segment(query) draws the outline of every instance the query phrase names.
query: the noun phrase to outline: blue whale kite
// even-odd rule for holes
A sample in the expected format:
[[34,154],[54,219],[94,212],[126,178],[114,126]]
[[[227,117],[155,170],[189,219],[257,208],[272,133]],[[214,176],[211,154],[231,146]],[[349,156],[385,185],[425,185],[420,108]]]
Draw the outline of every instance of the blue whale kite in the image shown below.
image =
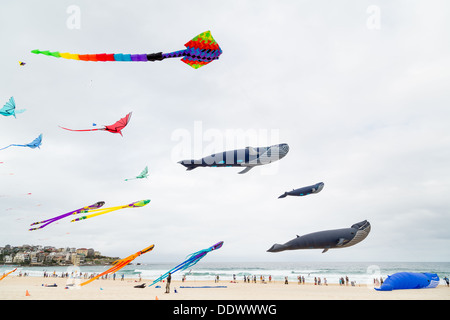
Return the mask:
[[256,148],[250,147],[243,149],[232,150],[214,154],[197,160],[183,160],[178,162],[187,168],[188,171],[200,167],[236,167],[245,168],[238,174],[244,174],[256,166],[267,164],[282,159],[288,153],[289,149],[288,144],[284,143],[282,144],[274,145],[266,147],[260,147]]
[[390,291],[400,289],[413,289],[430,288],[434,288],[438,286],[439,282],[439,276],[434,273],[422,273],[404,272],[401,272],[390,275],[387,278],[379,288],[375,288],[375,290],[380,291]]
[[277,198],[284,198],[289,195],[290,196],[303,196],[311,194],[318,193],[322,190],[324,186],[324,182],[321,182],[317,183],[317,184],[300,188],[292,190],[293,191],[286,192]]

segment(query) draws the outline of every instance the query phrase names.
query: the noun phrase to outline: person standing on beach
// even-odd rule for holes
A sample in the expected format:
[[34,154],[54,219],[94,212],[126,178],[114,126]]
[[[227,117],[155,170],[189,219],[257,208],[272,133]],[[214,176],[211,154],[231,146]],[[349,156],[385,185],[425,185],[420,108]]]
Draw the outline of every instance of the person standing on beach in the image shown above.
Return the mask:
[[449,278],[448,277],[444,277],[443,279],[446,283],[447,287],[449,287]]
[[170,293],[170,287],[171,277],[171,273],[169,272],[168,276],[166,280],[167,280],[166,285],[166,289],[165,293]]

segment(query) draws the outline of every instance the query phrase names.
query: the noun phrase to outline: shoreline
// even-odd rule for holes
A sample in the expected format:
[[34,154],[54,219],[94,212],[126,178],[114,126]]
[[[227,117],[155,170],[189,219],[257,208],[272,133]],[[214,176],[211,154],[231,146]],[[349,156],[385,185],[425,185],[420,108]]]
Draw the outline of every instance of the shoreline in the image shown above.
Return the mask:
[[[450,288],[445,285],[440,284],[437,288],[384,291],[382,292],[374,290],[373,286],[362,284],[353,286],[349,285],[329,284],[316,285],[312,283],[300,284],[293,282],[286,284],[282,281],[275,281],[263,283],[245,283],[241,280],[236,282],[225,280],[217,282],[213,280],[173,280],[170,287],[170,293],[165,293],[165,282],[161,282],[151,287],[146,287],[153,282],[149,279],[136,280],[132,278],[118,279],[99,279],[82,287],[75,285],[85,281],[80,279],[54,277],[22,277],[11,275],[0,281],[0,300],[244,300],[382,300],[450,300]],[[134,286],[144,284],[146,288],[134,288]],[[52,287],[55,283],[57,287]],[[76,284],[71,286],[67,284]]]

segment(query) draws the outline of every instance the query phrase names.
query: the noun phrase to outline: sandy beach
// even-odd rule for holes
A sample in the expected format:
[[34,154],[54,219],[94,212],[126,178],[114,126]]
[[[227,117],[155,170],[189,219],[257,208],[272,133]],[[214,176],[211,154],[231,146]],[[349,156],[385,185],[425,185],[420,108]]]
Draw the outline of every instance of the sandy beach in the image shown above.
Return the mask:
[[[160,287],[155,286],[143,288],[134,288],[134,286],[144,283],[151,284],[151,280],[143,279],[140,283],[133,279],[116,280],[108,279],[99,279],[85,286],[66,286],[73,281],[66,278],[20,277],[11,275],[0,281],[0,300],[450,300],[450,288],[440,284],[437,288],[429,289],[397,290],[386,292],[380,292],[366,285],[346,286],[341,286],[337,284],[319,285],[291,282],[287,285],[279,281],[268,283],[246,283],[239,281],[235,283],[225,280],[218,283],[212,281],[172,281],[170,293],[165,294],[165,283],[160,283]],[[48,287],[55,283],[57,287]],[[211,288],[200,288],[208,285]]]

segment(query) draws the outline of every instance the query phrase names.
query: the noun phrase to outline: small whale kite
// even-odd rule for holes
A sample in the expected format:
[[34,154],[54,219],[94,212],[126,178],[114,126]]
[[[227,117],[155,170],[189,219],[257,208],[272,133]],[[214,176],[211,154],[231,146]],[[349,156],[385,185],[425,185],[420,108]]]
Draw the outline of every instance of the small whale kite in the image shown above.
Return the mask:
[[126,115],[126,116],[115,123],[111,125],[105,126],[102,128],[86,129],[78,130],[70,129],[63,127],[60,126],[60,128],[71,131],[83,132],[86,131],[95,131],[104,130],[113,133],[118,133],[123,136],[121,132],[129,122],[132,114],[132,112]]
[[197,69],[213,61],[218,59],[222,52],[222,51],[218,44],[212,36],[209,30],[198,35],[185,44],[186,49],[168,53],[162,53],[162,52],[147,54],[124,54],[120,53],[116,54],[108,54],[104,53],[100,54],[77,54],[45,51],[35,50],[30,51],[35,54],[42,54],[59,58],[87,61],[129,61],[136,62],[159,61],[168,58],[184,57],[180,60],[195,69]]
[[308,234],[302,236],[298,236],[294,239],[289,241],[284,244],[274,244],[271,248],[266,251],[270,252],[278,252],[287,250],[310,249],[323,249],[322,254],[332,248],[343,248],[352,246],[364,240],[368,235],[371,229],[370,223],[366,220],[355,224],[349,228],[321,231]]
[[41,133],[38,137],[31,142],[27,144],[22,145],[16,144],[12,144],[6,147],[0,149],[1,150],[8,148],[12,146],[28,147],[33,149],[38,148],[40,148],[40,146],[42,143],[42,135]]
[[314,185],[309,186],[296,189],[291,190],[293,191],[286,192],[278,197],[279,198],[284,198],[289,195],[290,196],[303,196],[311,194],[318,193],[323,189],[325,183],[321,182]]
[[183,160],[178,162],[187,168],[188,171],[192,170],[198,167],[239,167],[246,168],[238,173],[240,174],[244,174],[256,166],[263,165],[282,159],[289,152],[289,145],[284,143],[282,144],[274,145],[266,147],[252,148],[254,147],[248,147],[244,149],[240,149],[228,151],[211,155],[198,160]]
[[16,119],[16,114],[22,113],[23,112],[27,110],[25,109],[18,110],[17,111],[15,102],[14,97],[11,97],[7,103],[0,109],[0,114],[4,116],[14,116]]

